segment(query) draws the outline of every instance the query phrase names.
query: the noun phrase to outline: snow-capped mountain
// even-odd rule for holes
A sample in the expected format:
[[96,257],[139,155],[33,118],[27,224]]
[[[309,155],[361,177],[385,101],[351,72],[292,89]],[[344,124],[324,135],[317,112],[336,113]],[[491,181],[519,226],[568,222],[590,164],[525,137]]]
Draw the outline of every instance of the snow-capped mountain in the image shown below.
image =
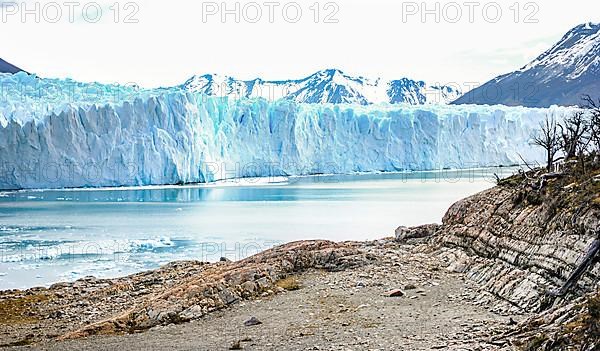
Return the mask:
[[364,105],[382,103],[435,104],[446,104],[454,100],[462,94],[459,90],[450,86],[428,85],[422,81],[415,81],[407,78],[389,81],[380,78],[376,79],[350,76],[337,69],[330,69],[317,72],[305,78],[297,80],[275,81],[267,81],[260,79],[245,81],[226,76],[211,74],[193,77],[183,84],[182,88],[195,92],[199,92],[212,96],[226,96],[239,98],[243,97],[247,98],[262,97],[270,101],[281,99],[290,100],[301,103],[351,103]]
[[9,73],[13,74],[22,71],[21,69],[7,62],[0,58],[0,73]]
[[600,24],[586,23],[577,26],[564,35],[561,40],[550,49],[519,70],[511,73],[500,76],[469,92],[454,102],[456,104],[502,104],[511,106],[518,105],[533,107],[546,107],[554,104],[559,105],[579,105],[583,94],[600,95]]

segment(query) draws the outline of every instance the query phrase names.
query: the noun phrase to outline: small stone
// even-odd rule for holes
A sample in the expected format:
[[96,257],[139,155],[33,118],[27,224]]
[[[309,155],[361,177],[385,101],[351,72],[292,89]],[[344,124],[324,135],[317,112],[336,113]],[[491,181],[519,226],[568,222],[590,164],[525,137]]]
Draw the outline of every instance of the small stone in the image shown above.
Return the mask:
[[468,269],[468,262],[465,260],[459,260],[461,261],[453,262],[449,267],[445,268],[450,272],[455,273],[465,273]]
[[255,317],[251,317],[250,319],[244,322],[244,324],[246,327],[259,325],[263,323]]
[[238,297],[233,294],[230,290],[226,289],[224,289],[218,293],[219,296],[224,303],[229,305],[237,301],[238,299]]
[[270,287],[270,285],[269,281],[267,277],[260,277],[256,282],[261,289],[266,289]]
[[231,260],[229,260],[229,259],[225,257],[221,257],[220,260],[220,262],[231,262]]
[[200,318],[204,315],[204,311],[203,310],[200,306],[196,305],[195,305],[180,313],[180,317],[191,320]]
[[239,340],[237,341],[235,341],[229,348],[229,350],[241,350],[243,349]]
[[412,290],[416,289],[416,286],[413,284],[406,284],[404,288],[406,290]]
[[250,281],[245,281],[241,286],[241,288],[245,291],[249,293],[254,293],[254,292],[256,289],[257,288],[255,283]]
[[390,297],[401,297],[405,295],[403,291],[399,289],[394,289],[389,291],[388,291],[384,293],[385,296]]

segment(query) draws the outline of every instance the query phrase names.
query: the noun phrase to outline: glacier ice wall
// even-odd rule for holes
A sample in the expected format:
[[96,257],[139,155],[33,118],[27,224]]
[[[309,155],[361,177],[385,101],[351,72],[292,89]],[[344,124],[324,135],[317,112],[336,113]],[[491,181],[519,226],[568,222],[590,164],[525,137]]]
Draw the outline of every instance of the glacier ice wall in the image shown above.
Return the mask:
[[[397,105],[356,106],[348,105],[308,105],[285,101],[268,102],[262,99],[235,100],[208,96],[176,89],[139,90],[132,87],[120,87],[35,78],[24,74],[0,75],[3,93],[0,108],[0,189],[140,185],[203,182],[236,177],[435,169],[516,164],[520,162],[519,154],[528,161],[543,161],[543,153],[528,143],[532,134],[549,110],[494,106],[419,106]],[[553,112],[559,114],[567,112],[566,108],[555,108]]]

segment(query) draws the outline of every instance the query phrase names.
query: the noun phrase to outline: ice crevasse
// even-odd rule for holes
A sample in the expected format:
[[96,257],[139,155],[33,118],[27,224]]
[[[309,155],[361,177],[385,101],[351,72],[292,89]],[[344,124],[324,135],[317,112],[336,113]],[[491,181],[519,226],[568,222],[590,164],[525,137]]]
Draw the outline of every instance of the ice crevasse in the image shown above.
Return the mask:
[[0,189],[83,187],[192,183],[239,177],[436,169],[518,164],[522,158],[532,162],[543,160],[543,151],[530,144],[531,137],[547,113],[568,114],[568,108],[537,109],[497,106],[436,106],[384,105],[361,106],[320,104],[300,104],[283,100],[271,102],[261,99],[232,100],[225,97],[211,97],[175,88],[140,90],[135,88],[79,83],[68,80],[48,80],[21,73],[14,75],[0,75],[3,92],[0,109]]

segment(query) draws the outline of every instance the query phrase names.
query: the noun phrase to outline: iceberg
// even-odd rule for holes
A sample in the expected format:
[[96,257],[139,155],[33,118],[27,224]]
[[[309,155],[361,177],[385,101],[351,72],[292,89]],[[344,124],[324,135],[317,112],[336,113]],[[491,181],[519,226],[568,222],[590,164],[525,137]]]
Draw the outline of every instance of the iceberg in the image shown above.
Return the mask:
[[426,170],[446,168],[466,168],[518,164],[522,158],[530,162],[542,162],[544,152],[530,144],[531,136],[548,113],[559,115],[569,113],[569,108],[555,107],[548,109],[497,106],[449,105],[391,105],[303,104],[285,100],[270,102],[262,98],[238,99],[212,97],[178,88],[143,89],[133,86],[120,86],[40,78],[24,73],[0,75],[1,98],[0,111],[0,189],[129,186],[209,182],[234,178],[363,172]]

